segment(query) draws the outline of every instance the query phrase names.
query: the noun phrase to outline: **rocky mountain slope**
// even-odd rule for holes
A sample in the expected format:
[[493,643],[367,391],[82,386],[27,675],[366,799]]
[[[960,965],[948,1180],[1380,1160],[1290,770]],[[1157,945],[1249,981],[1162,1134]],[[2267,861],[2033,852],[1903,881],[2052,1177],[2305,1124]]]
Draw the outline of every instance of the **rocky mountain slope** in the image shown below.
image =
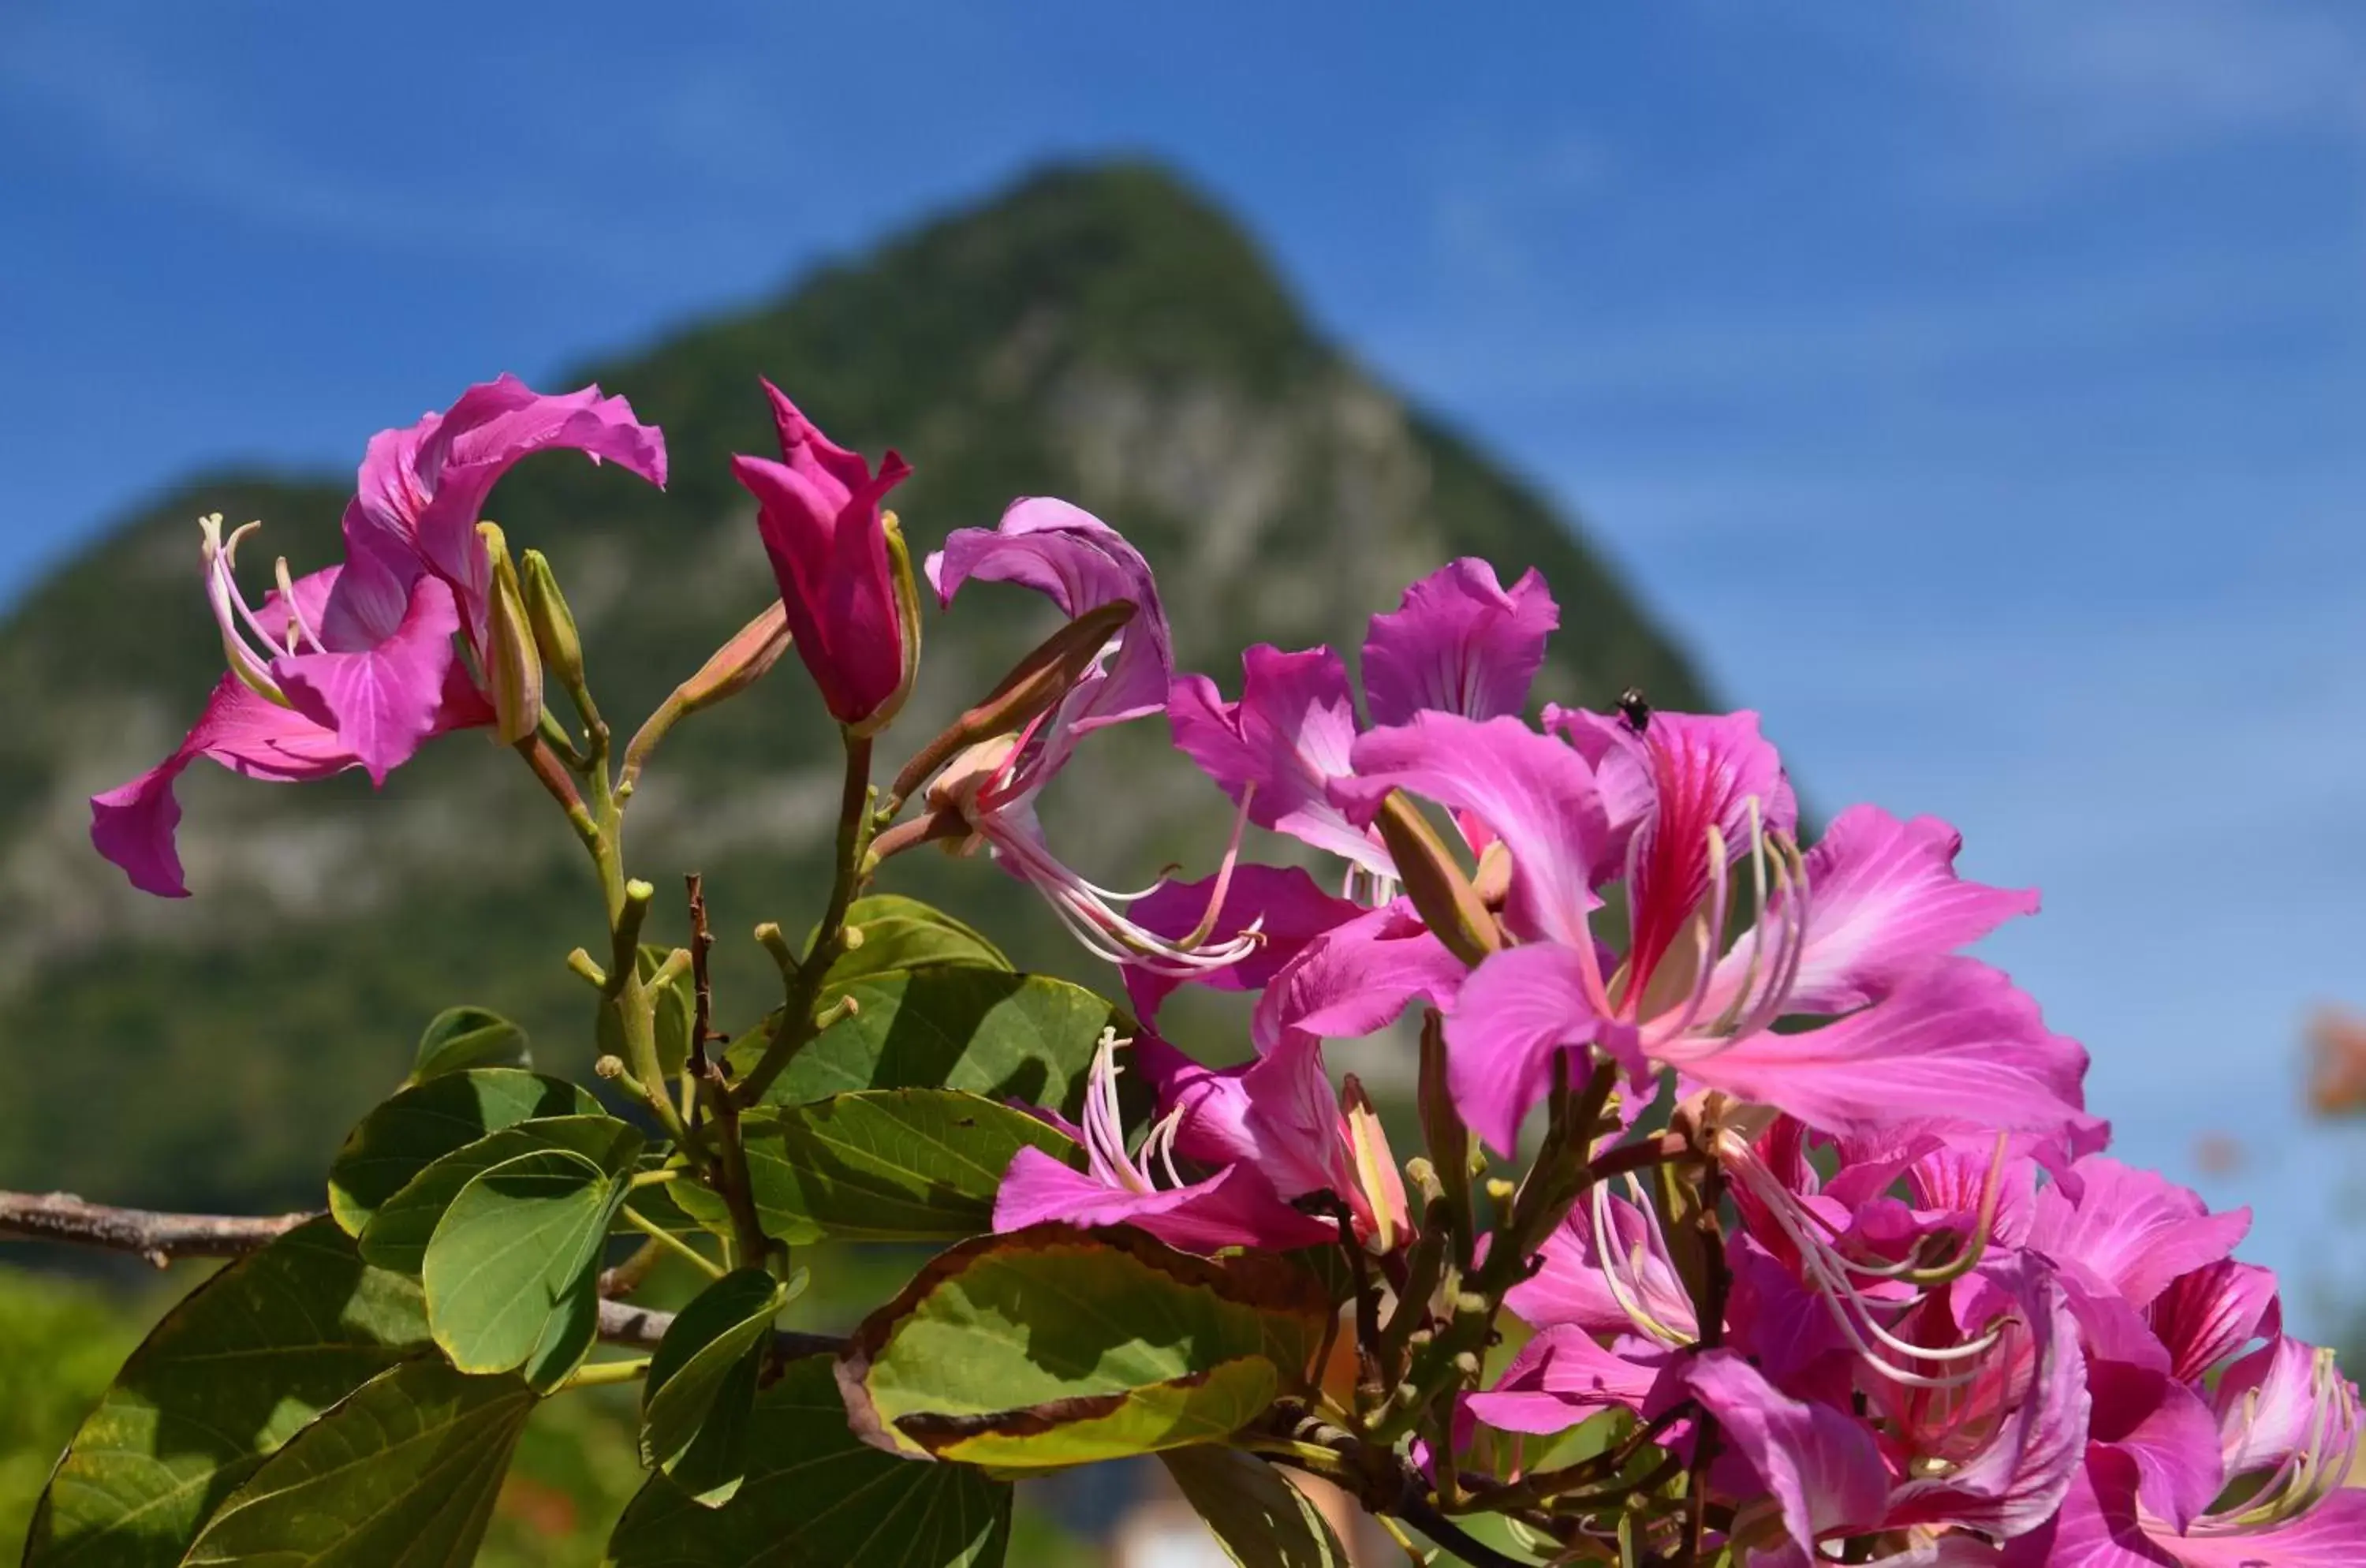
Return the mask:
[[[1599,705],[1633,683],[1667,706],[1700,702],[1691,670],[1562,517],[1316,335],[1247,236],[1160,170],[1129,164],[1055,170],[805,279],[772,305],[702,323],[653,347],[539,380],[555,390],[594,378],[668,430],[674,478],[665,494],[565,456],[529,461],[495,493],[488,513],[553,557],[581,618],[603,707],[625,729],[772,592],[730,452],[771,450],[760,373],[787,388],[836,438],[871,453],[896,445],[918,468],[895,499],[918,549],[1031,492],[1065,495],[1123,528],[1157,567],[1183,663],[1236,692],[1242,642],[1358,644],[1364,619],[1448,556],[1482,554],[1505,579],[1540,566],[1563,608],[1543,694]],[[512,756],[475,736],[444,741],[375,795],[357,775],[299,789],[249,784],[204,766],[189,775],[183,846],[196,898],[171,904],[137,896],[87,846],[85,796],[149,765],[174,744],[220,666],[197,576],[197,514],[265,519],[259,558],[284,552],[299,572],[332,558],[350,471],[299,480],[231,472],[198,477],[111,530],[17,605],[0,635],[0,1186],[63,1186],[113,1201],[233,1206],[317,1201],[317,1172],[350,1120],[400,1077],[421,1022],[450,1001],[481,1001],[526,1021],[548,1059],[580,1066],[591,1005],[560,959],[600,930],[580,852]],[[704,870],[727,938],[768,917],[796,930],[818,904],[814,858],[835,802],[835,748],[793,661],[751,694],[677,731],[646,783],[631,822],[636,871],[665,886],[683,869]],[[1054,825],[1063,853],[1111,886],[1140,885],[1170,860],[1203,868],[1219,849],[1228,808],[1149,722],[1096,739],[1060,784]],[[1045,627],[1031,596],[983,588],[930,627],[930,681],[882,756],[895,761]],[[894,885],[975,914],[1017,886],[988,869],[930,857]],[[767,967],[737,940],[722,974],[725,1022],[751,1019],[772,999]],[[1031,908],[1017,956],[1096,979]]]

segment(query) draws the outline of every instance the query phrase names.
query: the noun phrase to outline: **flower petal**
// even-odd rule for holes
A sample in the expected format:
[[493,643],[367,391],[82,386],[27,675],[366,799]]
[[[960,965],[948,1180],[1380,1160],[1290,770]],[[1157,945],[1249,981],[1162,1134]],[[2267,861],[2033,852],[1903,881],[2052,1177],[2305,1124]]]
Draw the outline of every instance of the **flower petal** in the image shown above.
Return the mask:
[[1386,851],[1349,819],[1326,794],[1327,782],[1350,773],[1350,749],[1358,730],[1345,667],[1328,648],[1289,653],[1260,644],[1244,654],[1243,697],[1226,704],[1208,677],[1187,673],[1175,679],[1166,708],[1176,743],[1237,804],[1247,795],[1251,820],[1385,874],[1393,870]]
[[662,432],[638,421],[625,398],[604,396],[595,384],[561,395],[540,395],[513,375],[504,374],[493,381],[470,387],[442,416],[421,422],[412,465],[422,505],[414,521],[417,547],[427,563],[458,589],[464,612],[474,621],[489,581],[489,570],[476,528],[484,501],[498,479],[519,459],[540,451],[569,448],[582,451],[595,462],[608,460],[661,488],[667,480],[667,458]]
[[[1802,1013],[1834,1014],[1867,1004],[1893,977],[1977,942],[2010,918],[2036,913],[2040,903],[2035,891],[1995,888],[1958,878],[1953,867],[1962,835],[1932,816],[1903,821],[1875,807],[1860,805],[1842,811],[1805,860],[1810,898],[1798,972],[1789,993],[1788,1009]],[[1747,932],[1719,966],[1737,974],[1747,966],[1757,931]]]
[[1121,598],[1137,605],[1135,616],[1119,636],[1117,652],[1093,691],[1092,699],[1071,721],[1077,733],[1161,710],[1166,704],[1173,662],[1170,633],[1149,567],[1136,550],[1108,525],[1069,502],[1049,498],[1022,498],[1008,507],[997,529],[956,529],[925,564],[928,579],[948,606],[962,585],[972,578],[1016,583],[1043,593],[1071,618]]
[[[1630,1335],[1638,1326],[1604,1278],[1604,1248],[1596,1235],[1591,1201],[1581,1200],[1542,1245],[1537,1272],[1506,1293],[1506,1304],[1526,1322],[1541,1329],[1565,1325],[1595,1335]],[[1624,1198],[1610,1195],[1605,1201],[1613,1235],[1608,1240],[1631,1293],[1649,1316],[1688,1339],[1698,1332],[1696,1310],[1655,1225]]]
[[1817,1129],[1846,1136],[1929,1116],[1940,1107],[1951,1122],[1984,1128],[2063,1134],[2083,1142],[2098,1138],[2102,1123],[2084,1112],[2081,1085],[2088,1057],[2079,1043],[2045,1029],[2037,1006],[2000,972],[1969,958],[1947,958],[1914,973],[1880,1002],[1812,1031],[1787,1034],[1760,1032],[1721,1046],[1714,1042],[1671,1043],[1661,1052],[1702,1084],[1783,1110]]
[[2151,1514],[2181,1531],[2214,1501],[2229,1475],[2220,1447],[2218,1424],[2209,1407],[2194,1392],[2164,1372],[2106,1360],[2090,1360],[2088,1377],[2094,1406],[2089,1438],[2110,1443],[2135,1461],[2140,1473],[2139,1495]]
[[1335,1237],[1333,1227],[1287,1207],[1250,1167],[1234,1166],[1205,1180],[1170,1190],[1137,1193],[1106,1186],[1042,1151],[1029,1147],[1015,1156],[997,1193],[994,1220],[996,1232],[1004,1234],[1051,1218],[1088,1229],[1130,1224],[1179,1249],[1206,1253],[1235,1246],[1280,1249],[1325,1244]]
[[1467,977],[1446,1023],[1449,1088],[1456,1107],[1471,1130],[1507,1158],[1515,1154],[1520,1122],[1552,1089],[1552,1061],[1563,1049],[1586,1046],[1603,1032],[1589,1001],[1585,974],[1579,956],[1569,948],[1548,942],[1513,948],[1492,955]]
[[2270,1269],[2228,1258],[2179,1275],[2148,1308],[2150,1325],[2170,1354],[2172,1373],[2180,1382],[2199,1384],[2209,1371],[2262,1334],[2275,1337],[2282,1324],[2275,1275]]
[[1760,1373],[1732,1351],[1712,1350],[1701,1354],[1682,1371],[1683,1380],[1703,1406],[1718,1417],[1720,1433],[1736,1446],[1777,1503],[1793,1541],[1812,1553],[1820,1537],[1880,1522],[1887,1479],[1875,1438],[1862,1422],[1828,1405],[1792,1399],[1774,1388]]
[[2250,1218],[2248,1208],[2213,1215],[2199,1196],[2152,1172],[2135,1168],[2102,1155],[2080,1158],[2072,1168],[2082,1191],[2074,1202],[2057,1183],[2041,1191],[2027,1247],[2060,1263],[2074,1265],[2110,1286],[2135,1309],[2147,1307],[2180,1275],[2226,1258],[2248,1231]]
[[1475,720],[1521,713],[1544,656],[1547,638],[1559,624],[1559,613],[1540,574],[1532,569],[1506,592],[1489,561],[1463,557],[1408,588],[1396,612],[1373,615],[1363,649],[1362,674],[1372,723],[1379,727],[1405,724],[1422,710],[1449,711]]
[[391,636],[365,650],[292,655],[273,660],[271,673],[299,714],[336,733],[338,743],[362,762],[376,784],[411,756],[424,740],[436,733],[449,677],[458,662],[452,639],[461,625],[452,591],[442,580],[422,576],[412,583],[409,608]]
[[[1303,869],[1242,863],[1234,868],[1207,940],[1219,945],[1255,927],[1263,940],[1256,953],[1238,963],[1208,971],[1190,981],[1221,990],[1261,990],[1321,935],[1365,914],[1356,903],[1324,893]],[[1201,926],[1216,878],[1212,876],[1189,883],[1166,882],[1132,904],[1127,912],[1135,924],[1164,938],[1178,940]],[[1129,966],[1124,973],[1130,998],[1140,1020],[1153,1021],[1163,999],[1186,981],[1140,966]]]
[[1402,898],[1335,926],[1312,939],[1267,986],[1252,1018],[1251,1037],[1260,1051],[1270,1050],[1295,1031],[1329,1039],[1356,1039],[1389,1026],[1416,999],[1442,1007],[1450,1004],[1468,973],[1467,967],[1437,941]]
[[2033,1259],[2016,1257],[1988,1266],[1968,1280],[1957,1311],[1976,1320],[2010,1309],[2009,1338],[1991,1355],[1990,1402],[2003,1408],[1985,1445],[1944,1473],[1910,1479],[1891,1491],[1887,1524],[1958,1525],[2003,1540],[2033,1530],[2053,1515],[2075,1482],[2092,1406],[2076,1321],[2059,1284]]
[[225,674],[211,692],[196,725],[171,757],[131,782],[92,797],[92,840],[100,854],[124,870],[135,887],[159,897],[182,897],[188,894],[175,839],[182,813],[173,790],[177,777],[197,757],[208,757],[246,776],[275,782],[299,782],[325,777],[357,764],[358,759],[340,745],[334,734],[304,716],[266,700],[231,674]]
[[1467,1396],[1465,1405],[1479,1419],[1502,1430],[1535,1435],[1550,1435],[1564,1431],[1597,1410],[1613,1406],[1640,1408],[1662,1375],[1660,1366],[1626,1359],[1572,1325],[1556,1325],[1543,1329],[1527,1340],[1490,1390]]

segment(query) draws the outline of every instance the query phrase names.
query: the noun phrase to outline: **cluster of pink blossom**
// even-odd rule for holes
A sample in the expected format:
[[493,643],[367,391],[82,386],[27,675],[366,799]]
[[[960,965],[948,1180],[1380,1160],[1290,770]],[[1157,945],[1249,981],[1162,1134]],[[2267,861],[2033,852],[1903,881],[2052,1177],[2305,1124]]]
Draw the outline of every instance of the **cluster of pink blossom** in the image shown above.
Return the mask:
[[[1450,1442],[1551,1434],[1623,1408],[1684,1462],[1705,1428],[1717,1434],[1707,1479],[1739,1560],[1763,1568],[1829,1561],[2013,1565],[2327,1565],[2366,1562],[2366,1494],[2343,1491],[2359,1436],[2356,1394],[2325,1352],[2284,1336],[2273,1277],[2230,1257],[2248,1221],[2104,1155],[2107,1128],[2083,1108],[2084,1055],[2005,975],[1962,951],[2037,899],[1959,878],[1954,829],[1857,805],[1805,845],[1795,795],[1754,716],[1528,707],[1559,610],[1534,572],[1506,589],[1484,561],[1454,561],[1370,621],[1358,692],[1336,651],[1250,649],[1237,700],[1175,661],[1151,570],[1116,530],[1064,501],[1028,499],[991,528],[956,530],[924,571],[943,604],[977,580],[1034,589],[1072,618],[1127,607],[1082,673],[1021,727],[944,757],[925,798],[957,848],[980,850],[1036,889],[1087,948],[1123,966],[1141,1032],[1103,1039],[1076,1134],[1086,1165],[1022,1151],[1002,1181],[996,1224],[1129,1225],[1190,1252],[1353,1244],[1396,1289],[1423,1221],[1369,1100],[1325,1068],[1324,1043],[1374,1034],[1418,1005],[1442,1018],[1446,1089],[1461,1125],[1508,1161],[1566,1086],[1615,1068],[1607,1131],[1587,1134],[1588,1181],[1504,1303],[1532,1332],[1507,1368],[1460,1400]],[[208,581],[231,666],[185,744],[156,770],[95,800],[96,845],[145,889],[181,893],[171,781],[199,754],[263,779],[301,780],[359,765],[378,778],[436,732],[497,718],[489,627],[502,560],[481,543],[477,511],[495,477],[526,452],[572,446],[663,483],[662,439],[598,389],[546,399],[506,378],[371,446],[345,525],[346,561],[246,605],[231,575],[238,536],[207,537]],[[783,460],[742,458],[798,653],[851,732],[884,726],[912,685],[901,539],[879,502],[907,470],[836,447],[774,390]],[[1302,868],[1236,862],[1201,882],[1114,893],[1068,867],[1047,838],[1037,797],[1094,729],[1163,714],[1179,748],[1256,823],[1337,860],[1335,894]],[[1704,1162],[1720,1286],[1707,1297],[1680,1264],[1649,1161],[1616,1157],[1655,1135]],[[1208,1068],[1153,1032],[1162,1002],[1187,985],[1255,993],[1249,1063]],[[1116,1092],[1121,1054],[1158,1092],[1151,1130],[1130,1139]],[[1653,1106],[1675,1107],[1664,1134],[1639,1125]]]

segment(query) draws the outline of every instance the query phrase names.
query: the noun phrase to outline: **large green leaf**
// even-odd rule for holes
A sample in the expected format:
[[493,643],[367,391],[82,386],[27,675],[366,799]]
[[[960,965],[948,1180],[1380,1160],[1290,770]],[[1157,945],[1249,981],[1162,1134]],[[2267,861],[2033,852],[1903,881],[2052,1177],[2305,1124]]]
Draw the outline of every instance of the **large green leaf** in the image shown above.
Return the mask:
[[1261,1459],[1234,1448],[1203,1445],[1166,1450],[1160,1457],[1179,1487],[1233,1561],[1243,1568],[1348,1568],[1350,1559],[1333,1529],[1308,1496]]
[[465,1568],[474,1561],[520,1430],[535,1402],[534,1393],[516,1378],[471,1378],[430,1359],[402,1364],[379,1376],[298,1435],[249,1478],[218,1510],[185,1560],[189,1568]]
[[939,964],[957,964],[1008,971],[1012,965],[999,948],[976,930],[922,902],[897,895],[875,895],[856,900],[850,908],[846,923],[850,933],[860,932],[859,941],[833,964],[825,980],[825,990],[840,989],[854,978]]
[[1258,1416],[1278,1393],[1300,1388],[1331,1312],[1319,1285],[1288,1260],[1256,1254],[1216,1261],[1182,1253],[1126,1229],[1087,1233],[1053,1223],[958,1245],[930,1262],[896,1299],[862,1323],[841,1356],[839,1371],[851,1423],[869,1440],[896,1451],[1011,1468],[1062,1466],[1223,1439]]
[[562,1149],[580,1154],[612,1174],[631,1168],[644,1143],[642,1134],[627,1122],[603,1115],[536,1118],[503,1128],[436,1159],[373,1212],[358,1240],[363,1258],[379,1267],[418,1274],[429,1243],[446,1209],[476,1175],[511,1159],[542,1149]]
[[410,1081],[413,1085],[445,1074],[481,1067],[532,1068],[526,1032],[502,1016],[478,1007],[456,1007],[438,1014],[428,1025],[420,1041]]
[[324,1217],[308,1223],[217,1274],[172,1310],[125,1365],[58,1465],[36,1515],[26,1549],[26,1568],[173,1568],[223,1497],[315,1416],[399,1360],[432,1353],[419,1286],[410,1279],[365,1266],[346,1235]]
[[600,1113],[603,1108],[588,1092],[563,1081],[509,1068],[475,1068],[437,1076],[401,1090],[366,1117],[350,1134],[332,1164],[329,1185],[330,1212],[348,1235],[359,1235],[374,1211],[433,1161],[496,1130],[535,1117]]
[[[902,1088],[964,1089],[998,1100],[1016,1099],[1076,1112],[1098,1037],[1106,1027],[1129,1035],[1135,1026],[1112,1004],[1065,981],[975,966],[941,965],[867,976],[842,987],[859,1009],[807,1043],[764,1097],[769,1103],[797,1104],[851,1090]],[[733,1045],[733,1065],[745,1072],[762,1048],[760,1036]]]
[[[1036,1147],[1081,1167],[1084,1152],[1070,1136],[1033,1116],[979,1096],[955,1090],[895,1089],[846,1093],[804,1105],[758,1110],[742,1118],[743,1139],[759,1212],[769,1233],[798,1247],[826,1238],[879,1241],[953,1240],[990,1230],[996,1192],[1013,1156],[1023,1147]],[[728,1214],[715,1195],[687,1182],[675,1182],[677,1202],[722,1235],[729,1231]]]
[[523,1155],[475,1175],[446,1208],[423,1255],[422,1278],[434,1339],[457,1369],[469,1373],[498,1373],[524,1368],[536,1387],[550,1388],[580,1362],[596,1335],[596,1274],[609,1224],[627,1189],[623,1177],[570,1150],[546,1149]]
[[718,1509],[703,1506],[670,1480],[654,1477],[627,1508],[609,1544],[610,1568],[999,1568],[1008,1544],[1011,1487],[965,1465],[911,1463],[866,1445],[851,1434],[829,1357],[796,1360],[755,1402],[745,1434],[748,1473],[737,1495]]
[[645,1462],[659,1468],[702,1504],[719,1505],[738,1491],[746,1472],[745,1431],[771,1327],[786,1297],[778,1280],[761,1269],[745,1268],[715,1281],[679,1313],[652,1359],[644,1386],[641,1444]]

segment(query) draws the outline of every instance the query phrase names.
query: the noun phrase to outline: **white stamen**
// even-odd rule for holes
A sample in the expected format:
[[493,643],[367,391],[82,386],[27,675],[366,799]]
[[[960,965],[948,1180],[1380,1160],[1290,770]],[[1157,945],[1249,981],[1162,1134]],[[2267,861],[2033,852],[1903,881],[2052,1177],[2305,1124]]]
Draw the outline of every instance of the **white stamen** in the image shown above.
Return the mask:
[[1918,1372],[1902,1363],[1969,1361],[1992,1350],[2001,1340],[2010,1319],[1975,1339],[1954,1347],[1926,1348],[1898,1337],[1876,1318],[1876,1311],[1906,1313],[1928,1298],[1921,1290],[1897,1299],[1875,1299],[1847,1280],[1847,1262],[1803,1220],[1797,1201],[1740,1139],[1729,1134],[1719,1140],[1718,1154],[1765,1207],[1798,1253],[1801,1265],[1835,1323],[1862,1360],[1877,1374],[1905,1386],[1937,1390],[1960,1389],[1984,1375],[1978,1367],[1936,1376]]
[[275,560],[275,577],[288,620],[285,649],[291,655],[298,653],[302,645],[307,644],[315,654],[327,651],[321,639],[304,618],[286,557],[279,557]]

